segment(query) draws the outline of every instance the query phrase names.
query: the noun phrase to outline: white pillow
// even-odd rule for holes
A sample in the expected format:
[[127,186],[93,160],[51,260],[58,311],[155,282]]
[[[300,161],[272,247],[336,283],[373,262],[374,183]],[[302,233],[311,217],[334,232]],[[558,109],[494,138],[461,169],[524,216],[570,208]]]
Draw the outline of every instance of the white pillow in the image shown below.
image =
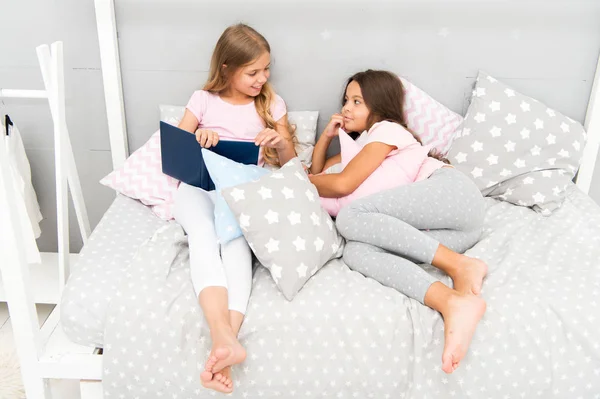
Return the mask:
[[159,104],[160,116],[160,120],[165,122],[170,123],[174,121],[180,122],[185,112],[185,106],[170,105],[164,104]]
[[318,111],[292,111],[288,113],[288,119],[291,124],[296,126],[296,136],[300,144],[314,146],[316,141],[316,136],[317,124],[319,113]]

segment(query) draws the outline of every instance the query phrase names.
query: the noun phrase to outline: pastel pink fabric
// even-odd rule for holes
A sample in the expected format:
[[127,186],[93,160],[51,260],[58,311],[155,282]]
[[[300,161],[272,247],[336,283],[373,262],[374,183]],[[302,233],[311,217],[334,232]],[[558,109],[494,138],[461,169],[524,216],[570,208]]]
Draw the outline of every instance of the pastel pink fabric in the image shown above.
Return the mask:
[[[350,195],[340,198],[321,198],[321,203],[331,216],[336,216],[342,207],[357,199],[385,190],[428,178],[434,171],[445,165],[444,163],[428,156],[431,147],[421,145],[410,132],[397,123],[384,121],[374,124],[369,131],[364,146],[374,142],[379,142],[396,147],[376,170]],[[347,134],[340,130],[341,163],[343,168],[364,148],[357,143]]]
[[[145,144],[128,158],[122,168],[114,171],[102,179],[100,183],[111,188],[124,195],[139,200],[144,204],[150,206],[155,214],[161,218],[167,220],[173,219],[172,209],[174,202],[174,196],[180,181],[162,173],[162,168],[160,144],[160,131],[156,131]],[[221,139],[241,141],[252,141],[264,128],[264,124],[257,112],[253,102],[245,105],[234,105],[226,102],[217,95],[200,90],[193,93],[186,107],[198,119],[200,127],[212,130],[218,133]],[[279,120],[287,113],[286,106],[282,98],[277,95],[271,109],[272,116],[275,120]],[[262,154],[259,154],[259,163],[262,163]]]
[[403,84],[405,90],[404,113],[408,128],[417,134],[424,145],[429,145],[445,156],[449,150],[456,133],[457,128],[463,122],[463,117],[448,108],[434,99],[425,92],[404,78],[400,78]]
[[178,187],[179,181],[162,173],[162,167],[160,145],[160,131],[156,131],[147,142],[127,159],[122,167],[112,172],[101,180],[100,183],[115,190],[120,193],[129,197],[140,200],[144,204],[150,206],[157,216],[165,220],[173,219],[172,208],[174,201],[174,194]]
[[[265,128],[264,122],[256,110],[254,102],[242,105],[237,105],[231,104],[223,100],[219,95],[203,90],[198,90],[193,93],[186,107],[197,119],[199,123],[199,128],[211,130],[217,133],[221,139],[240,141],[253,141],[258,134]],[[285,103],[281,97],[276,95],[270,110],[273,118],[276,121],[282,118],[287,112]],[[259,164],[262,164],[262,151],[259,155]]]

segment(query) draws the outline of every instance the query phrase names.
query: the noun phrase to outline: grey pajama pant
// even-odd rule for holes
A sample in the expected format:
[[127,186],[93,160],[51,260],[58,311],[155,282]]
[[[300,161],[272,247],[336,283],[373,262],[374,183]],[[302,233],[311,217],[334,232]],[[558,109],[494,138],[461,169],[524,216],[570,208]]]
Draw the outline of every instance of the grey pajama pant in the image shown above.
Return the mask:
[[434,172],[428,179],[381,192],[355,201],[341,210],[336,221],[337,228],[347,241],[343,257],[346,264],[352,269],[423,303],[425,295],[431,284],[438,281],[416,263],[431,264],[440,243],[460,254],[472,247],[480,239],[485,212],[484,200],[479,190],[467,176],[453,168],[441,168]]

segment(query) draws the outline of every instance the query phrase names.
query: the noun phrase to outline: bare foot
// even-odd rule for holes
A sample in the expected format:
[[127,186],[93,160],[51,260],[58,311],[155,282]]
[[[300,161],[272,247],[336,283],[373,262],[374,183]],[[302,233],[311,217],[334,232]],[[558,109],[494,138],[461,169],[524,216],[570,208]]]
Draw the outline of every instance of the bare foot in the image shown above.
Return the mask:
[[246,357],[246,351],[235,337],[233,334],[220,336],[221,340],[215,340],[213,344],[213,349],[206,364],[205,369],[209,373],[213,374],[217,373],[230,366],[235,364],[242,363]]
[[204,387],[208,389],[212,389],[218,392],[227,393],[233,392],[233,383],[230,376],[230,366],[218,373],[213,374],[207,371],[202,372],[200,376],[201,382]]
[[214,378],[221,381],[222,382],[233,390],[233,381],[231,375],[231,366],[228,366],[219,372],[215,374],[214,373]]
[[459,292],[466,294],[471,294],[480,295],[484,278],[487,274],[488,268],[487,264],[479,259],[463,256],[463,260],[460,264],[456,265],[456,272],[450,275],[454,283],[454,289]]
[[442,369],[447,373],[451,373],[456,370],[468,349],[477,326],[486,309],[486,302],[481,298],[472,294],[464,294],[462,295],[452,295],[448,301],[447,306],[442,315],[444,320],[445,340],[445,344],[442,357]]

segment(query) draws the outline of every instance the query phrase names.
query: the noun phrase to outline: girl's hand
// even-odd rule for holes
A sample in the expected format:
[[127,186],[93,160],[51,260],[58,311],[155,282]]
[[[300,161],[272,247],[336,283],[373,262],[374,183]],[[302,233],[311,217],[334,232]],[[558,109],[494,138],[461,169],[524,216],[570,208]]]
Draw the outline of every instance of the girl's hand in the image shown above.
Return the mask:
[[339,134],[339,130],[340,128],[344,128],[344,123],[343,116],[340,114],[334,114],[331,118],[323,133],[326,137],[332,138],[338,135]]
[[196,132],[196,138],[199,144],[204,148],[209,148],[217,145],[219,141],[219,137],[217,133],[213,131],[205,129],[197,129]]
[[280,150],[285,148],[285,140],[275,129],[266,128],[257,135],[255,139],[255,145],[260,146],[278,149]]

